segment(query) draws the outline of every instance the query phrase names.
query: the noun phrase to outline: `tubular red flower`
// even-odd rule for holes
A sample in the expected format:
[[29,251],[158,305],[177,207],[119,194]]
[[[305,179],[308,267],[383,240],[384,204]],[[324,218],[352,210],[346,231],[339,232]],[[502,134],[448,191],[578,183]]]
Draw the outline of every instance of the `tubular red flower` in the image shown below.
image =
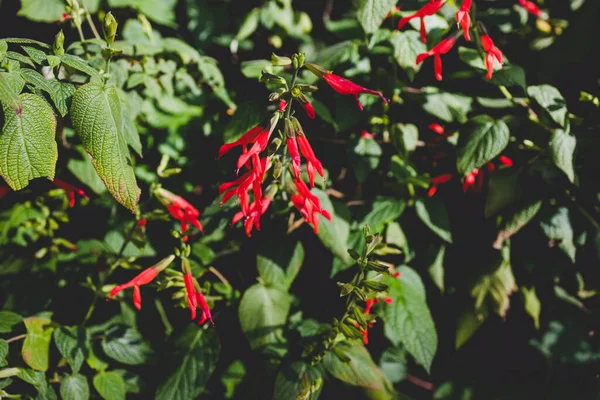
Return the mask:
[[410,16],[401,18],[398,25],[399,30],[403,28],[409,21],[415,18],[420,18],[420,31],[421,39],[425,44],[427,41],[427,32],[425,23],[424,18],[435,14],[439,11],[444,4],[446,0],[430,0],[429,2],[414,14]]
[[309,117],[309,118],[314,119],[315,119],[316,115],[314,108],[311,103],[308,102],[303,104],[305,111]]
[[431,197],[437,192],[438,186],[439,185],[445,183],[446,183],[452,179],[453,175],[448,173],[437,176],[430,178],[431,186],[428,192],[428,196]]
[[198,325],[200,325],[204,323],[207,319],[210,320],[212,326],[214,327],[214,324],[210,310],[210,309],[202,293],[200,291],[196,293],[197,299],[197,303],[202,313],[202,315],[198,323]]
[[161,188],[156,191],[157,196],[161,203],[167,207],[167,209],[173,218],[179,220],[182,233],[186,232],[188,228],[188,224],[191,224],[203,233],[203,229],[198,219],[200,215],[199,211],[187,201],[181,197],[163,188]]
[[257,230],[260,231],[260,217],[265,213],[273,199],[267,197],[258,202],[252,202],[249,207],[249,211],[247,216],[244,215],[242,211],[235,214],[232,220],[232,225],[244,219],[244,224],[247,237],[251,237],[252,228],[256,227]]
[[319,220],[318,216],[319,214],[323,215],[326,219],[331,220],[331,216],[329,212],[321,208],[319,198],[312,194],[304,182],[299,179],[294,179],[294,182],[298,191],[298,193],[292,196],[291,200],[295,207],[300,211],[306,222],[313,225],[315,233],[318,233]]
[[547,18],[548,20],[548,15],[544,12],[540,10],[540,9],[536,4],[531,1],[525,0],[518,0],[519,5],[520,5],[529,13],[533,15],[538,18],[546,20]]
[[264,173],[267,169],[270,159],[265,157],[254,164],[260,166],[260,168],[255,168],[247,172],[237,179],[235,181],[223,183],[219,188],[219,194],[225,193],[221,202],[221,205],[225,204],[229,199],[235,195],[237,195],[241,205],[243,215],[248,215],[249,210],[248,203],[248,191],[252,188],[254,193],[255,201],[261,199],[262,195],[261,184]]
[[416,63],[417,65],[424,61],[427,57],[434,56],[434,67],[436,79],[440,81],[442,80],[442,64],[441,55],[449,52],[452,48],[456,40],[456,37],[451,37],[441,41],[441,42],[430,50],[417,56]]
[[358,97],[360,93],[364,93],[379,96],[386,104],[390,103],[388,99],[384,97],[382,93],[363,87],[344,78],[337,75],[331,73],[323,74],[323,78],[337,93],[344,95],[351,95],[355,96],[359,109],[363,111],[363,107],[360,102]]
[[191,312],[191,318],[193,321],[196,317],[197,300],[196,291],[194,287],[194,279],[190,273],[184,273],[183,277],[187,295],[188,306]]
[[490,79],[492,78],[494,65],[494,60],[497,60],[502,66],[503,62],[503,55],[501,51],[495,46],[491,38],[487,35],[483,35],[481,38],[481,42],[484,50],[487,54],[486,55],[487,78]]
[[301,171],[301,160],[297,142],[295,137],[287,137],[287,148],[291,159],[293,172],[295,178],[299,178]]
[[474,169],[472,172],[466,175],[465,180],[463,186],[463,191],[465,192],[475,185],[477,176],[479,175],[479,169]]
[[443,126],[437,123],[432,123],[427,127],[439,135],[443,135],[445,132],[445,130]]
[[306,137],[307,136],[298,136],[297,139],[300,149],[300,151],[307,161],[307,171],[311,187],[314,187],[314,182],[316,172],[322,177],[324,177],[324,170],[322,165],[315,155]]
[[74,207],[75,201],[75,193],[87,199],[89,199],[88,195],[81,189],[74,186],[60,179],[55,178],[53,182],[56,187],[65,190],[66,193],[69,200],[69,205],[71,208]]
[[457,23],[461,25],[463,30],[465,39],[469,42],[471,40],[469,32],[470,27],[471,23],[470,13],[470,9],[472,5],[472,0],[464,0],[460,8],[456,15]]
[[499,161],[504,165],[510,167],[514,165],[513,160],[506,156],[503,156],[503,155],[499,157]]
[[285,111],[285,110],[287,106],[287,102],[285,100],[281,100],[279,103],[279,111],[281,112]]
[[258,137],[265,129],[261,126],[255,126],[237,140],[231,143],[226,144],[222,145],[219,151],[219,157],[221,157],[228,152],[233,148],[239,146],[243,146],[245,152],[246,150],[246,146],[256,141]]

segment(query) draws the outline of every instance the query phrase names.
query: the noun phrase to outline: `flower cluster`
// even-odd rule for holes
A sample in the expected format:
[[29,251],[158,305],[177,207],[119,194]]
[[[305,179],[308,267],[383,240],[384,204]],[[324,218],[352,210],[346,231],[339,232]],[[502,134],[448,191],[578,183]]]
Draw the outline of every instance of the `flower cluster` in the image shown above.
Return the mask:
[[[331,88],[340,94],[355,96],[359,110],[364,109],[359,99],[360,94],[378,95],[387,105],[388,101],[382,93],[361,86],[312,63],[304,63],[304,54],[296,54],[291,58],[273,55],[273,65],[293,67],[293,80],[289,86],[285,78],[264,72],[261,81],[277,84],[283,86],[280,90],[271,94],[270,100],[279,102],[276,110],[267,123],[255,126],[236,140],[220,147],[219,154],[220,158],[239,146],[242,150],[237,161],[237,179],[222,184],[219,188],[219,193],[223,195],[222,206],[235,196],[242,209],[233,216],[232,225],[243,221],[247,236],[250,236],[253,229],[260,230],[260,218],[266,213],[278,191],[289,191],[291,203],[301,214],[305,221],[314,227],[314,233],[318,232],[320,215],[331,221],[331,214],[321,207],[320,200],[308,187],[314,188],[317,174],[324,179],[325,175],[324,167],[316,155],[300,122],[291,112],[294,101],[300,104],[309,118],[314,119],[316,115],[315,110],[306,94],[318,89],[314,85],[296,84],[296,79],[301,69],[305,68],[318,77],[323,79]],[[267,172],[273,168],[273,181],[263,190]],[[303,159],[308,180],[308,186],[303,179]],[[277,153],[283,142],[287,151]],[[287,176],[294,185],[286,185]],[[272,140],[273,133],[277,131],[279,136]],[[283,129],[276,129],[283,122]],[[269,147],[270,141],[273,146]]]
[[[204,231],[198,219],[200,215],[199,211],[187,201],[181,197],[163,188],[158,188],[154,193],[164,206],[165,205],[171,216],[180,222],[181,230],[182,233],[187,233],[190,224],[202,232]],[[184,236],[184,241],[187,241],[187,236]]]

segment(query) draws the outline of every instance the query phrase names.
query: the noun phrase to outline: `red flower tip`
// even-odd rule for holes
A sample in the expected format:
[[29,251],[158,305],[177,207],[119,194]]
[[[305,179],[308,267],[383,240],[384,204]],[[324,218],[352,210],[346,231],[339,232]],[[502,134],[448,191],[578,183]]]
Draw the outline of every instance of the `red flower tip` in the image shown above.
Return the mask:
[[186,232],[188,228],[188,223],[194,226],[203,233],[203,229],[198,219],[200,215],[199,211],[186,200],[180,196],[173,193],[163,188],[159,188],[156,192],[158,198],[167,209],[173,218],[179,220],[182,234]]
[[329,212],[321,208],[319,198],[312,193],[310,191],[304,182],[299,179],[293,179],[298,193],[292,196],[291,200],[295,207],[300,211],[306,222],[313,225],[314,229],[314,233],[318,233],[319,221],[318,215],[320,214],[327,219],[331,221],[331,216]]
[[337,93],[344,95],[351,95],[355,96],[359,108],[362,112],[363,107],[358,98],[359,94],[364,93],[379,96],[387,105],[390,101],[380,92],[368,89],[346,79],[337,75],[331,73],[323,74],[323,78]]
[[365,130],[363,130],[361,134],[361,138],[366,139],[374,139],[375,136],[376,135]]
[[287,147],[291,160],[293,173],[295,178],[299,178],[301,171],[301,159],[296,138],[297,137],[287,137]]
[[186,290],[188,306],[191,312],[191,318],[193,321],[196,317],[197,299],[197,294],[194,285],[194,279],[190,273],[184,273],[183,277]]
[[244,148],[248,145],[255,142],[259,136],[265,129],[261,126],[255,126],[243,135],[237,140],[231,143],[226,144],[222,145],[219,151],[219,157],[221,157],[235,147],[239,146],[243,146]]
[[529,13],[533,15],[538,18],[546,20],[547,18],[548,20],[548,14],[540,10],[540,9],[536,4],[531,1],[525,0],[518,0],[518,3]]
[[424,53],[418,54],[416,61],[417,65],[430,56],[434,56],[434,68],[436,79],[442,81],[442,64],[441,55],[448,53],[454,45],[457,37],[451,37],[441,41],[441,42],[430,50]]
[[285,100],[281,100],[279,103],[279,110],[280,112],[284,112],[287,106],[287,102]]
[[392,275],[397,278],[400,276],[400,272],[396,272]]
[[202,313],[201,317],[198,323],[200,325],[204,323],[207,319],[210,320],[212,327],[214,327],[214,322],[211,314],[210,309],[202,293],[201,292],[197,292],[197,303]]
[[420,18],[420,31],[421,39],[425,44],[427,40],[427,32],[424,18],[435,14],[439,11],[444,4],[445,0],[431,0],[414,14],[408,17],[404,17],[399,21],[398,28],[399,30],[403,28],[411,19],[416,18]]
[[308,103],[303,104],[303,106],[307,114],[311,119],[315,119],[316,115],[314,108],[311,103],[307,102]]
[[456,15],[457,23],[461,25],[463,30],[465,39],[469,42],[471,40],[469,32],[470,27],[471,23],[470,14],[470,9],[472,5],[472,0],[464,0],[459,10]]
[[297,140],[300,150],[306,161],[307,172],[309,177],[309,182],[312,188],[314,185],[314,181],[317,172],[323,179],[324,175],[324,170],[322,165],[320,161],[316,156],[305,135],[301,136],[297,136]]
[[389,305],[390,304],[392,304],[393,300],[391,297],[386,297],[385,299],[384,297],[384,302]]
[[483,35],[481,38],[481,42],[484,50],[487,53],[485,58],[487,71],[487,79],[491,79],[493,74],[494,63],[496,59],[502,67],[503,61],[503,55],[501,51],[495,46],[491,38],[487,35]]
[[145,219],[141,219],[137,221],[137,226],[141,228],[146,226],[147,224],[147,220]]
[[443,135],[445,132],[445,130],[443,126],[437,123],[432,123],[427,127],[436,133],[440,135]]
[[503,156],[503,155],[499,157],[499,161],[504,165],[510,167],[514,165],[513,160],[506,156]]
[[74,186],[56,177],[53,182],[56,187],[65,190],[66,193],[69,200],[69,206],[72,208],[75,204],[75,194],[77,194],[84,198],[89,199],[88,195],[81,189]]

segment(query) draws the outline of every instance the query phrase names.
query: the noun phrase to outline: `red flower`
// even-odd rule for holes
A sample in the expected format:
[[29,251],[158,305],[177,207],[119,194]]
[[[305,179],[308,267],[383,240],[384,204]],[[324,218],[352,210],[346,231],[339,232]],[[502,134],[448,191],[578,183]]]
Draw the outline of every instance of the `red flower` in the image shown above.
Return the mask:
[[194,279],[190,273],[184,273],[183,277],[187,295],[188,306],[191,312],[191,318],[193,321],[196,317],[196,312],[197,302],[196,291],[194,285]]
[[208,318],[214,328],[214,321],[213,321],[211,313],[207,303],[202,293],[200,291],[196,293],[196,295],[197,303],[202,313],[200,320],[198,321],[198,325],[200,325],[204,323]]
[[280,112],[284,112],[287,106],[287,102],[285,100],[281,100],[279,103],[279,110]]
[[287,148],[291,159],[293,172],[295,178],[299,178],[301,171],[301,159],[297,144],[296,137],[287,137]]
[[363,107],[360,102],[358,97],[360,93],[364,93],[378,96],[388,105],[389,100],[384,97],[382,93],[363,87],[344,78],[331,73],[327,73],[322,76],[325,81],[337,92],[343,95],[351,95],[355,96],[359,109],[363,111]]
[[163,270],[167,268],[176,257],[172,255],[162,260],[157,264],[144,270],[128,282],[114,287],[110,293],[110,297],[113,297],[123,290],[132,287],[134,288],[133,299],[135,307],[139,310],[141,309],[141,295],[139,286],[145,285],[153,281],[156,276]]
[[430,16],[436,14],[441,8],[444,4],[445,0],[430,0],[427,4],[414,14],[410,16],[401,18],[398,25],[398,29],[402,29],[411,19],[416,18],[420,18],[420,33],[422,41],[426,44],[427,38],[427,34],[426,27],[424,19],[425,16]]
[[245,229],[247,237],[251,237],[252,228],[256,227],[257,230],[260,231],[260,216],[264,214],[268,208],[272,200],[271,198],[265,197],[260,200],[259,202],[255,201],[251,203],[248,209],[248,214],[246,217],[242,211],[235,214],[232,220],[232,224],[235,224],[240,221],[245,217],[244,222]]
[[445,132],[445,130],[443,126],[437,123],[433,123],[429,125],[428,128],[432,130],[439,135],[443,135]]
[[138,220],[137,223],[136,223],[139,228],[142,228],[146,226],[147,224],[147,220],[142,218],[143,219]]
[[503,55],[501,51],[495,46],[491,38],[487,35],[483,35],[481,38],[482,45],[484,50],[487,54],[486,56],[487,78],[490,79],[492,78],[494,65],[494,60],[497,60],[502,66],[503,62]]
[[474,170],[466,175],[465,180],[463,186],[463,191],[465,192],[475,185],[477,177],[479,174],[479,169],[474,169]]
[[499,161],[504,165],[508,167],[510,167],[514,165],[513,160],[506,156],[503,156],[503,155],[499,157]]
[[447,182],[451,180],[453,176],[452,174],[446,173],[448,174],[444,174],[437,176],[433,177],[430,179],[431,185],[430,189],[428,191],[428,196],[431,197],[437,192],[438,186],[439,185]]
[[[257,154],[266,148],[270,134],[268,130],[267,132],[262,126],[255,126],[237,140],[231,143],[222,145],[219,151],[219,157],[221,157],[235,147],[239,146],[243,146],[243,153],[238,160],[237,166],[238,170],[248,161],[253,154]],[[246,146],[252,144],[253,144],[249,152]]]
[[294,179],[294,182],[298,191],[298,193],[292,196],[291,200],[296,208],[300,211],[306,222],[313,225],[315,233],[318,233],[319,220],[318,216],[319,214],[323,215],[326,219],[331,220],[331,216],[329,212],[321,208],[319,198],[312,194],[304,182],[299,179]]
[[376,134],[370,133],[366,130],[363,130],[361,134],[361,138],[366,139],[374,139],[375,135]]
[[75,193],[89,200],[89,198],[85,192],[81,189],[74,186],[66,182],[61,180],[62,179],[55,178],[53,182],[55,186],[61,189],[65,190],[66,193],[69,200],[69,205],[71,208],[74,207],[75,201]]
[[187,201],[181,197],[163,188],[159,188],[156,192],[157,197],[163,205],[165,205],[172,216],[180,222],[182,234],[186,232],[188,228],[188,224],[191,224],[203,233],[203,229],[198,219],[200,215],[199,211]]
[[536,4],[531,1],[525,0],[518,0],[518,3],[529,13],[540,19],[548,19],[548,15],[544,12],[540,10],[540,9]]
[[306,102],[308,103],[304,103],[303,106],[307,114],[311,119],[315,119],[316,115],[314,108],[310,102]]
[[254,168],[244,174],[234,181],[223,183],[219,188],[219,194],[225,193],[222,200],[221,205],[225,204],[229,199],[236,194],[240,202],[243,214],[248,216],[248,204],[249,200],[248,196],[248,192],[252,186],[254,194],[255,201],[262,199],[262,190],[261,186],[263,177],[269,163],[270,159],[266,157],[253,164]]
[[418,55],[416,61],[417,65],[424,61],[427,57],[434,56],[434,67],[436,79],[440,81],[442,80],[442,64],[441,55],[449,52],[452,48],[456,40],[455,36],[443,40],[437,45],[433,48],[427,52]]
[[314,186],[315,173],[317,173],[322,177],[324,177],[324,170],[322,165],[315,155],[305,135],[301,135],[296,137],[300,148],[300,151],[306,160],[307,161],[306,166],[310,184],[311,187],[315,187]]
[[69,19],[71,19],[71,15],[68,13],[63,13],[60,18],[57,22],[57,24],[63,23],[65,21]]
[[472,4],[472,0],[464,0],[460,8],[456,15],[457,23],[461,25],[463,30],[465,39],[469,42],[471,40],[469,32],[471,22],[470,15],[470,9]]

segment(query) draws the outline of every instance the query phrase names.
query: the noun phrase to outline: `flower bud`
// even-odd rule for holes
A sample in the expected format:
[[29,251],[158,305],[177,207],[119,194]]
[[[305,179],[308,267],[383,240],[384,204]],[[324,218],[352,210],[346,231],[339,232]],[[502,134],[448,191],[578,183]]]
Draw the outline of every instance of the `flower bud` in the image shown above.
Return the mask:
[[348,252],[350,255],[354,260],[358,260],[360,257],[360,255],[353,249],[348,249]]
[[103,30],[106,42],[110,45],[114,42],[116,35],[117,28],[118,24],[116,19],[114,17],[111,12],[108,12],[105,17],[103,23]]
[[56,36],[53,45],[53,51],[54,55],[59,56],[63,55],[64,53],[64,34],[62,30],[60,30]]
[[305,64],[308,70],[318,77],[321,78],[325,75],[329,74],[332,72],[330,71],[325,69],[313,63],[307,63]]
[[388,286],[388,285],[372,280],[367,280],[363,281],[363,286],[368,289],[375,291],[380,292],[387,290]]
[[272,65],[277,66],[286,66],[292,64],[292,60],[288,57],[283,56],[279,56],[274,53],[272,53],[271,58]]
[[263,71],[261,76],[260,78],[260,82],[266,83],[285,84],[286,84],[286,82],[284,78],[279,76],[268,73]]
[[318,87],[314,85],[302,84],[297,84],[296,87],[298,87],[303,93],[310,92],[314,92],[318,90]]

